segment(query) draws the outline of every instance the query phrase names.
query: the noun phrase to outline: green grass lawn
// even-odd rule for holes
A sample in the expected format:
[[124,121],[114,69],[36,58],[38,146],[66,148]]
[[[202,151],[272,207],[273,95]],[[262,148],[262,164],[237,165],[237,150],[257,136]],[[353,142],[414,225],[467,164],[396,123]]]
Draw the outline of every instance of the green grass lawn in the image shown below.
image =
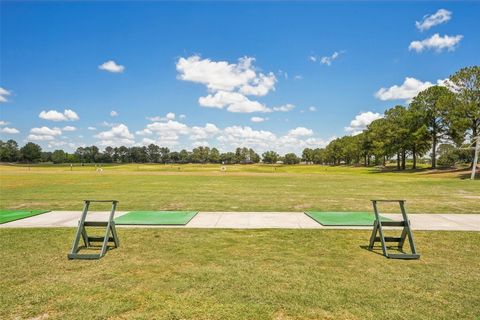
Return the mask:
[[74,229],[51,228],[47,229],[0,229],[0,306],[0,319],[36,318],[42,319],[217,319],[478,319],[480,315],[480,282],[478,246],[480,242],[480,233],[468,232],[415,232],[417,247],[422,255],[420,260],[412,261],[390,260],[360,247],[368,243],[369,231],[347,230],[227,230],[171,229],[119,229],[121,248],[109,251],[103,259],[96,261],[70,261],[66,259],[74,234]]
[[19,209],[80,210],[83,199],[116,199],[120,201],[118,210],[177,210],[210,211],[362,211],[371,211],[370,198],[406,198],[409,212],[432,213],[480,213],[480,181],[467,180],[468,172],[450,172],[418,170],[399,173],[390,171],[382,172],[375,168],[334,167],[313,165],[283,166],[257,165],[229,165],[225,174],[220,171],[220,165],[132,165],[105,165],[103,172],[96,172],[94,166],[76,167],[72,169],[68,166],[0,166],[0,209]]

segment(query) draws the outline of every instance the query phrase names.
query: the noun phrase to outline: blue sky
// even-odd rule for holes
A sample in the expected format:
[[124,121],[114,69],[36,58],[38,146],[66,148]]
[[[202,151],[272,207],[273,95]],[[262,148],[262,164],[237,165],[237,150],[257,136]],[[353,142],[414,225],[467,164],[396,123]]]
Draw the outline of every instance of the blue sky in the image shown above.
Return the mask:
[[381,116],[386,108],[399,104],[406,104],[419,91],[442,81],[461,67],[479,64],[480,40],[480,2],[300,2],[141,2],[62,2],[4,2],[0,2],[0,140],[15,139],[21,144],[32,140],[48,150],[60,148],[71,150],[83,145],[141,145],[153,142],[176,150],[205,144],[228,152],[238,146],[249,146],[261,151],[272,148],[285,152],[299,152],[305,147],[323,146],[333,137],[358,133],[371,121]]

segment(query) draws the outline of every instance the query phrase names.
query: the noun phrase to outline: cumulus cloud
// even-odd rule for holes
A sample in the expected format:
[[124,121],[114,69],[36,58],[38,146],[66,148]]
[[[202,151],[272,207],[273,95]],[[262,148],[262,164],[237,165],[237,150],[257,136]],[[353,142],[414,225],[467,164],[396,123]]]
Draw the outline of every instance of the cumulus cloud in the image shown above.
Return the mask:
[[173,147],[185,144],[187,140],[194,141],[193,146],[201,145],[205,146],[210,145],[218,146],[220,150],[230,150],[237,147],[248,147],[254,148],[259,152],[265,151],[271,149],[290,152],[293,150],[300,153],[303,147],[323,147],[329,142],[315,137],[313,130],[303,127],[294,128],[288,131],[283,135],[277,136],[274,132],[263,130],[255,130],[247,126],[229,126],[222,129],[212,123],[207,123],[203,126],[189,126],[176,120],[165,120],[148,123],[144,129],[136,132],[137,135],[144,136],[140,143],[143,145],[154,143],[162,146]]
[[74,111],[70,109],[65,109],[63,113],[55,110],[44,111],[40,111],[39,118],[46,120],[55,121],[76,121],[80,119],[77,113]]
[[260,117],[256,116],[253,117],[252,116],[250,120],[253,122],[258,123],[263,122],[267,120],[267,118]]
[[356,135],[360,133],[372,122],[383,117],[381,114],[368,111],[369,112],[364,112],[357,115],[355,117],[350,123],[349,127],[345,127],[345,131],[349,132],[353,135]]
[[[416,79],[412,77],[406,77],[402,85],[394,85],[388,88],[382,87],[375,93],[375,97],[383,101],[392,100],[405,100],[408,102],[416,96],[420,92],[436,84],[426,81],[424,82],[420,80]],[[437,81],[437,85],[445,86],[448,79],[441,79]]]
[[225,128],[222,135],[217,139],[221,142],[225,142],[230,144],[235,147],[244,146],[261,147],[266,148],[270,146],[272,142],[276,141],[277,137],[275,134],[269,131],[259,130],[254,130],[249,127],[235,126],[231,126]]
[[462,35],[451,36],[445,35],[442,37],[437,33],[429,38],[419,41],[412,41],[409,46],[409,50],[413,50],[419,53],[425,50],[429,50],[431,49],[437,52],[441,52],[446,49],[448,51],[454,51],[464,36]]
[[122,73],[125,69],[126,68],[122,65],[117,64],[115,61],[111,60],[105,62],[97,67],[101,70],[102,70],[113,73]]
[[240,88],[240,92],[246,95],[265,96],[270,91],[275,89],[275,83],[277,82],[276,78],[272,72],[267,75],[261,74],[257,77],[252,80],[250,84],[245,84]]
[[248,84],[257,77],[256,73],[252,67],[252,63],[254,62],[254,58],[248,57],[244,57],[239,59],[237,64],[231,64],[226,61],[213,61],[209,59],[202,59],[197,55],[186,58],[180,58],[176,64],[176,68],[179,73],[179,79],[203,84],[207,86],[207,88],[213,91],[222,90],[231,91],[237,88]]
[[0,103],[4,103],[9,101],[8,100],[7,97],[11,95],[11,92],[1,87],[0,88]]
[[201,127],[195,126],[190,129],[190,139],[193,140],[204,140],[212,137],[218,133],[220,132],[220,130],[216,125],[209,123],[208,123],[203,127]]
[[95,131],[98,129],[95,127],[89,126],[87,129],[91,131]]
[[147,125],[145,129],[138,133],[141,135],[153,135],[153,134],[157,136],[157,143],[161,145],[168,146],[172,146],[177,145],[180,135],[186,136],[190,132],[190,128],[185,124],[173,120],[169,120],[165,122],[154,122]]
[[0,126],[5,126],[9,124],[8,122],[1,120],[0,121]]
[[294,129],[288,131],[287,135],[291,137],[297,137],[308,136],[312,136],[313,134],[313,130],[303,127],[298,127]]
[[114,117],[118,116],[118,112],[114,110],[113,109],[110,113],[111,118],[112,117]]
[[176,116],[175,113],[171,112],[168,112],[165,116],[161,117],[160,116],[148,117],[145,119],[152,121],[161,121],[170,120],[174,120]]
[[226,144],[227,148],[246,147],[253,148],[260,152],[273,149],[282,152],[301,152],[302,149],[308,147],[315,148],[327,146],[329,140],[325,140],[313,137],[313,130],[304,127],[300,127],[290,130],[284,136],[279,136],[270,131],[260,130],[255,130],[249,127],[235,126],[231,126],[223,129],[217,139],[220,143]]
[[316,107],[315,106],[311,106],[308,108],[310,112],[314,112],[317,111]]
[[214,94],[210,94],[205,97],[200,97],[198,101],[201,106],[207,107],[218,108],[223,109],[221,108],[227,107],[227,110],[231,112],[243,113],[262,112],[271,112],[271,110],[264,105],[257,101],[250,100],[244,95],[237,92],[219,91]]
[[30,141],[48,141],[56,139],[52,136],[46,135],[40,135],[30,134],[27,136],[27,140]]
[[33,128],[30,130],[30,134],[27,136],[27,140],[34,141],[51,141],[55,139],[55,137],[60,136],[62,133],[61,129],[56,127],[52,128],[51,128],[44,126],[42,127],[37,127]]
[[277,78],[272,72],[265,74],[257,71],[253,64],[256,59],[249,57],[239,58],[237,63],[230,63],[226,61],[213,61],[209,59],[203,59],[197,55],[186,58],[180,58],[177,62],[176,67],[179,79],[205,85],[209,92],[208,96],[202,96],[198,100],[200,106],[213,108],[224,109],[231,112],[243,113],[262,112],[269,112],[273,111],[264,104],[249,97],[253,96],[258,97],[267,95],[269,92],[274,91]]
[[6,127],[2,127],[4,128],[0,128],[0,132],[2,133],[11,134],[17,134],[21,132],[18,129],[14,128]]
[[283,105],[276,107],[273,108],[273,111],[283,112],[287,112],[293,110],[295,107],[295,105],[291,104],[286,104],[284,105]]
[[421,31],[424,31],[429,29],[434,26],[444,23],[448,22],[451,18],[452,16],[452,12],[445,9],[439,9],[436,13],[432,14],[428,14],[423,17],[422,21],[416,21],[415,24],[417,28]]
[[66,132],[72,132],[77,130],[77,128],[73,126],[65,126],[62,130]]
[[61,135],[62,132],[60,128],[54,127],[55,128],[51,128],[44,126],[42,127],[36,128],[32,128],[30,131],[30,133],[40,135],[45,135],[56,136]]
[[134,135],[130,132],[128,127],[124,124],[120,124],[113,126],[110,130],[101,132],[96,135],[95,134],[95,138],[100,139],[99,144],[105,146],[113,146],[130,145],[134,144]]

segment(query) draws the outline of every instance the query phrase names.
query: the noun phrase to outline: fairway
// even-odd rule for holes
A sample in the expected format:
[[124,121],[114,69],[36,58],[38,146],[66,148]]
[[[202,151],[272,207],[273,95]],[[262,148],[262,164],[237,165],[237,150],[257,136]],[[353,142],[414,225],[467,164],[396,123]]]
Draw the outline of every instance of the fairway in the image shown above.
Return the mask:
[[416,244],[423,258],[417,261],[390,260],[362,248],[369,243],[370,230],[199,230],[118,228],[121,247],[110,251],[101,261],[67,261],[66,254],[70,248],[75,229],[50,228],[46,229],[0,229],[0,268],[5,277],[0,277],[0,318],[5,319],[44,317],[50,319],[150,318],[165,319],[383,319],[476,319],[479,315],[478,293],[480,289],[479,257],[477,253],[480,234],[476,232],[415,232]]
[[[473,181],[463,178],[468,176],[468,172],[417,171],[413,172],[382,172],[375,168],[353,167],[336,167],[316,165],[275,166],[269,165],[228,165],[226,172],[220,172],[220,165],[140,165],[133,164],[103,166],[103,172],[96,172],[94,166],[76,167],[62,166],[0,166],[0,209],[25,209],[80,210],[82,199],[119,199],[118,210],[125,211],[129,210],[236,211],[372,211],[370,199],[402,198],[407,200],[407,210],[411,213],[480,213],[480,180]],[[380,212],[398,212],[396,207],[387,208]]]

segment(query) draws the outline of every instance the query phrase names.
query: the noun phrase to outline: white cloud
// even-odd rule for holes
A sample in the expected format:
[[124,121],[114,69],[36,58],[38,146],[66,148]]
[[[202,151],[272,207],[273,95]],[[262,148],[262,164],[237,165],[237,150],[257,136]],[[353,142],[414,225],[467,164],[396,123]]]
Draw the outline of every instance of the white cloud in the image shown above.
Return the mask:
[[30,134],[27,136],[27,140],[32,141],[49,141],[54,140],[54,137],[49,135],[40,135]]
[[51,128],[45,126],[41,127],[37,127],[33,128],[30,130],[30,134],[27,136],[27,140],[32,141],[53,141],[56,137],[61,135],[62,133],[61,129],[56,127],[52,128]]
[[201,147],[201,146],[205,147],[209,146],[209,143],[206,141],[196,141],[192,143],[192,147],[196,148],[197,147]]
[[146,119],[153,122],[158,121],[174,120],[176,116],[175,113],[171,112],[169,112],[163,117],[157,116],[151,117],[147,117]]
[[102,126],[107,127],[112,127],[117,125],[117,123],[110,122],[104,121],[101,123]]
[[191,128],[190,139],[195,140],[204,140],[212,137],[218,133],[220,132],[220,130],[216,125],[209,123],[208,123],[203,127],[201,127],[195,126]]
[[134,144],[134,135],[129,131],[128,127],[124,124],[119,124],[108,130],[99,133],[94,137],[100,139],[99,144],[105,146],[113,146],[130,145]]
[[118,116],[118,112],[114,110],[113,109],[110,113],[111,118],[112,117],[114,117]]
[[68,132],[72,132],[77,130],[77,128],[73,126],[66,126],[61,130]]
[[217,147],[221,150],[230,151],[237,147],[249,147],[253,148],[258,152],[262,152],[267,150],[290,151],[300,152],[304,147],[323,147],[329,142],[315,137],[312,129],[302,127],[298,127],[290,130],[282,136],[278,136],[271,131],[261,130],[255,130],[247,126],[230,126],[222,129],[212,123],[207,123],[203,126],[194,126],[190,127],[183,123],[172,120],[168,120],[163,122],[154,122],[149,124],[142,130],[135,132],[139,135],[146,136],[141,140],[140,145],[146,145],[153,143],[163,146],[174,147],[187,147],[187,140],[194,141],[193,146],[204,145],[212,145]]
[[253,148],[260,153],[267,150],[275,150],[280,153],[293,151],[299,153],[306,147],[316,148],[326,146],[329,140],[328,141],[313,137],[313,130],[301,127],[290,130],[284,136],[278,136],[272,132],[263,130],[254,130],[250,127],[232,126],[224,129],[218,137],[217,140],[225,146],[220,149],[225,149],[230,150],[237,147],[249,147]]
[[113,73],[122,73],[125,69],[126,68],[122,65],[117,64],[115,61],[111,60],[108,61],[102,64],[98,67],[101,71],[102,70]]
[[312,55],[308,57],[309,60],[313,62],[316,62],[317,61],[317,57]]
[[40,111],[39,118],[46,120],[55,121],[75,121],[80,119],[76,112],[70,109],[65,109],[63,113],[60,112],[55,110],[44,111]]
[[310,112],[314,112],[317,111],[316,107],[315,106],[311,106],[308,108]]
[[202,96],[198,100],[200,106],[222,109],[232,112],[242,113],[263,112],[271,112],[272,110],[260,102],[249,98],[246,96],[265,96],[270,92],[275,90],[275,86],[277,79],[272,72],[266,74],[256,71],[253,65],[255,59],[250,57],[239,58],[237,63],[230,63],[226,61],[213,61],[209,59],[202,59],[197,55],[186,58],[180,58],[177,62],[176,67],[179,79],[205,85],[210,93],[206,96]]
[[182,135],[188,135],[191,129],[186,125],[177,121],[171,120],[166,121],[168,122],[155,122],[148,124],[146,128],[142,132],[142,134],[153,134],[157,135],[158,139],[158,144],[166,146],[173,146],[178,144],[179,136]]
[[289,130],[287,134],[287,136],[292,137],[313,136],[313,130],[303,127],[297,127],[297,128]]
[[286,104],[284,105],[283,105],[276,107],[273,108],[273,111],[283,112],[287,112],[293,110],[295,107],[295,105],[291,104]]
[[462,39],[463,35],[450,36],[446,35],[442,37],[437,33],[429,38],[419,41],[412,41],[409,46],[409,50],[413,50],[417,52],[421,52],[425,50],[433,49],[437,52],[440,52],[446,49],[449,51],[454,51]]
[[95,127],[89,126],[87,129],[91,131],[95,131],[98,129]]
[[185,119],[186,117],[186,115],[184,114],[180,114],[179,117],[181,119]]
[[145,146],[152,144],[156,144],[156,141],[153,139],[147,138],[143,138],[141,142],[142,145],[147,145]]
[[252,116],[250,120],[253,122],[258,123],[263,122],[269,118],[257,117],[259,116],[254,116],[253,118]]
[[30,133],[38,135],[42,135],[57,136],[62,134],[62,133],[61,129],[56,127],[52,128],[51,128],[44,126],[42,127],[36,128],[32,128],[30,131]]
[[153,133],[150,129],[146,128],[145,129],[134,132],[138,135],[144,136],[145,135],[152,135]]
[[[383,101],[392,100],[406,100],[407,102],[414,98],[420,92],[434,85],[433,83],[426,81],[426,82],[416,79],[412,77],[406,77],[402,85],[394,85],[388,88],[381,87],[375,94],[375,97]],[[437,85],[445,86],[447,79],[437,80]]]
[[303,78],[303,76],[301,75],[295,75],[294,78],[294,80],[302,80]]
[[231,64],[225,61],[212,61],[209,59],[202,59],[197,55],[186,58],[180,58],[176,64],[176,68],[179,73],[178,77],[182,80],[204,84],[209,89],[214,91],[221,90],[231,91],[238,87],[246,85],[257,77],[256,73],[253,69],[252,64],[255,58],[246,57],[240,58],[237,64]]
[[7,97],[11,95],[11,92],[1,87],[0,88],[0,103],[4,103],[9,101],[8,100]]
[[351,133],[352,135],[356,135],[360,133],[372,122],[383,117],[381,114],[368,111],[369,112],[364,112],[359,114],[355,116],[355,118],[351,121],[349,126],[344,128],[346,131]]
[[18,129],[14,128],[6,127],[2,127],[4,128],[0,128],[0,132],[2,133],[11,134],[17,134],[21,132]]
[[9,124],[8,122],[1,120],[0,121],[0,126],[5,126]]
[[436,13],[428,15],[425,15],[422,20],[423,21],[416,21],[415,25],[420,31],[424,31],[429,29],[434,26],[444,23],[448,22],[451,18],[452,14],[453,13],[449,11],[444,9],[439,9]]
[[275,83],[277,82],[276,78],[272,72],[267,75],[261,74],[256,78],[253,79],[250,84],[243,85],[240,89],[240,92],[246,95],[265,96],[270,91],[275,89]]
[[340,55],[341,53],[342,55],[345,51],[336,51],[330,56],[324,56],[320,57],[320,63],[329,66],[331,65],[333,61],[337,59]]
[[222,135],[217,139],[221,142],[225,142],[235,147],[245,146],[266,148],[271,147],[272,142],[277,141],[277,136],[273,133],[269,131],[259,130],[254,130],[249,127],[234,126],[230,126],[225,128]]
[[254,112],[270,112],[271,110],[264,105],[257,101],[250,100],[242,94],[237,92],[219,91],[214,94],[215,95],[210,94],[205,97],[200,97],[198,101],[201,106],[209,107],[222,109],[227,106],[227,110],[231,112],[251,113]]

